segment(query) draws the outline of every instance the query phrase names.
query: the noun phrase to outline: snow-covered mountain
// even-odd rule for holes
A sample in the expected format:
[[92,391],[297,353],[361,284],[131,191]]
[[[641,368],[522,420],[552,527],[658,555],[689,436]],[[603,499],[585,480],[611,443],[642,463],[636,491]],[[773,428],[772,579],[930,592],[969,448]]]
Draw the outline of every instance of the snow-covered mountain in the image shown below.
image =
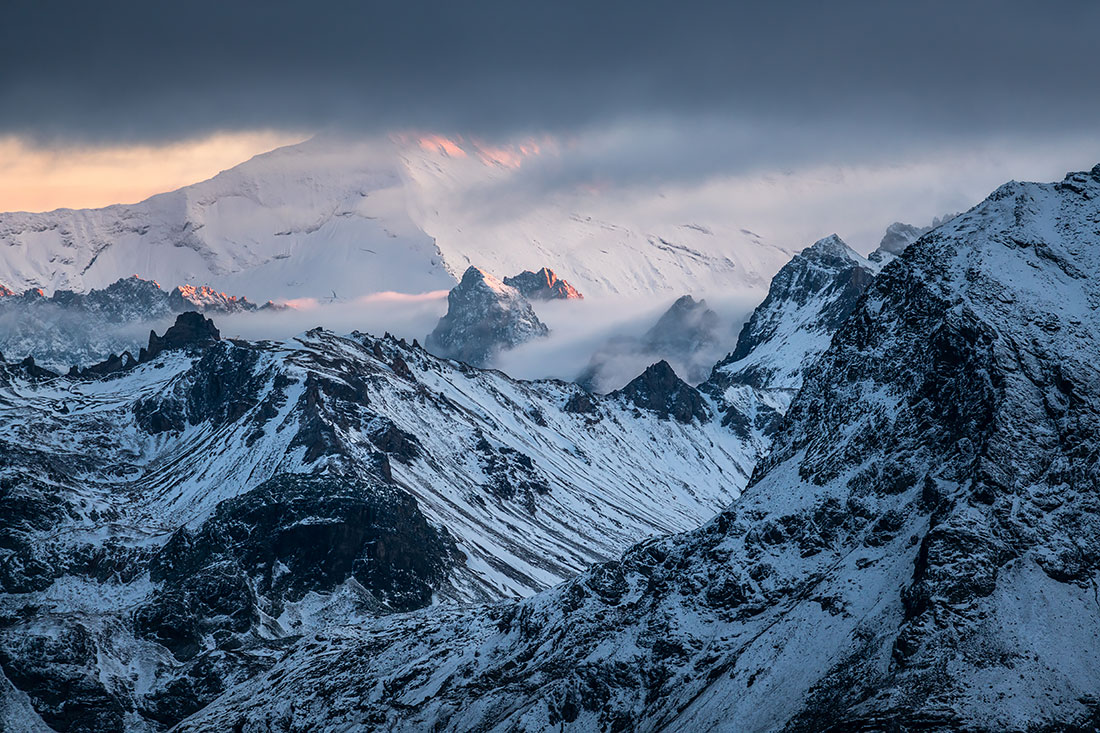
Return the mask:
[[978,206],[921,238],[875,278],[803,381],[770,454],[739,501],[697,530],[639,544],[617,560],[526,600],[474,608],[436,609],[328,629],[304,639],[266,674],[242,683],[181,724],[180,730],[290,731],[310,726],[404,730],[946,730],[1087,730],[1100,718],[1100,641],[1096,595],[1100,558],[1097,458],[1100,453],[1100,280],[1100,170],[1099,166],[1054,184],[1008,183]]
[[427,138],[371,142],[316,139],[263,154],[205,181],[134,204],[87,210],[0,214],[0,284],[17,291],[33,288],[83,290],[102,287],[134,273],[165,283],[190,283],[260,299],[346,299],[382,291],[420,293],[449,289],[471,264],[498,273],[518,273],[544,264],[566,275],[583,293],[640,295],[719,289],[761,289],[790,254],[751,235],[677,222],[654,228],[622,220],[608,221],[586,207],[585,200],[545,201],[535,208],[487,212],[471,203],[485,188],[506,187],[519,162],[477,146]]
[[728,504],[743,488],[760,449],[720,426],[703,397],[675,378],[644,378],[623,394],[600,398],[563,382],[525,382],[439,359],[404,341],[314,330],[286,343],[218,340],[216,328],[200,315],[188,312],[163,336],[152,336],[139,364],[115,359],[86,376],[59,377],[27,364],[0,367],[0,667],[0,727],[17,730],[44,723],[57,730],[164,730],[235,684],[270,667],[307,633],[348,622],[447,601],[486,601],[532,594],[616,555],[640,538],[690,528]]
[[731,425],[744,420],[750,421],[740,427],[744,430],[766,432],[776,429],[791,400],[801,387],[804,371],[828,346],[837,329],[848,316],[880,268],[879,264],[859,255],[834,234],[820,240],[797,255],[773,278],[767,297],[754,311],[740,332],[735,349],[715,365],[709,378],[699,388],[716,399]]
[[434,354],[480,367],[486,366],[501,350],[513,348],[529,340],[547,336],[550,330],[539,320],[527,298],[516,288],[505,284],[487,272],[471,266],[464,273],[459,283],[448,293],[448,310],[425,340],[426,348]]
[[260,155],[209,180],[132,205],[119,205],[93,210],[60,210],[41,214],[13,213],[0,215],[0,282],[16,290],[35,287],[81,291],[106,285],[131,274],[168,283],[209,285],[220,291],[244,293],[260,300],[305,297],[343,297],[384,290],[423,292],[450,287],[453,281],[433,241],[408,217],[408,193],[399,163],[390,147],[363,143],[334,145],[309,141]]
[[17,296],[13,293],[0,297],[0,355],[15,361],[31,356],[40,365],[55,371],[65,371],[74,364],[82,368],[125,351],[136,353],[151,329],[162,329],[173,321],[174,315],[187,311],[220,314],[252,312],[274,308],[271,302],[259,307],[246,298],[215,291],[205,286],[182,285],[166,291],[156,282],[132,276],[84,293],[59,289],[47,297],[41,290],[29,290]]

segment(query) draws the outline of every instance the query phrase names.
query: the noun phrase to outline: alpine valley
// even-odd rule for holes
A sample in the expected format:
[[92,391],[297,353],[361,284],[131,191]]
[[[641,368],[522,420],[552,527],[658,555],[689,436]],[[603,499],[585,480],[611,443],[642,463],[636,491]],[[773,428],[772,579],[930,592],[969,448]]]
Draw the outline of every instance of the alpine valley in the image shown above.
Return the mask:
[[[971,210],[927,229],[896,224],[868,258],[832,234],[799,253],[690,226],[654,233],[556,210],[538,211],[476,247],[435,198],[461,165],[504,176],[511,159],[498,151],[424,138],[342,155],[315,140],[258,157],[211,180],[128,207],[0,216],[0,305],[22,324],[49,323],[57,310],[75,321],[157,324],[142,348],[106,356],[114,341],[72,347],[63,328],[44,341],[27,328],[16,359],[0,362],[0,726],[2,731],[605,731],[1092,730],[1100,725],[1100,281],[1100,165],[1052,184],[1008,182]],[[579,382],[516,379],[490,368],[493,352],[547,336],[538,308],[611,293],[661,295],[755,289],[767,295],[727,345],[707,304],[684,295],[640,338],[613,347],[653,356],[653,363],[618,390],[592,390],[599,364],[576,364]],[[257,298],[315,298],[338,292],[450,290],[446,315],[420,340],[314,328],[286,341],[223,338],[218,317],[262,308],[198,283]],[[714,347],[729,353],[695,376],[673,366]]]

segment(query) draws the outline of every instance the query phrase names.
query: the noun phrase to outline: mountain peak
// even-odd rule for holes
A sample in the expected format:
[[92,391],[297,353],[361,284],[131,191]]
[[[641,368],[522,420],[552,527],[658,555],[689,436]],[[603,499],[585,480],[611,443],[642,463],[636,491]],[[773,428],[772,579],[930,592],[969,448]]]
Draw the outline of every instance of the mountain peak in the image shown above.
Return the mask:
[[517,289],[526,297],[530,299],[548,300],[553,299],[582,299],[583,295],[574,287],[566,281],[557,277],[553,270],[545,267],[536,272],[526,271],[512,277],[505,277],[503,282]]
[[548,335],[549,330],[538,318],[530,304],[519,290],[502,282],[489,273],[471,265],[464,273],[460,282],[448,293],[448,310],[425,341],[425,349],[440,356],[466,362],[475,366],[486,366],[500,350],[509,349],[532,339]]
[[698,391],[680,379],[670,364],[663,359],[648,367],[645,371],[620,390],[612,393],[613,397],[621,397],[638,407],[655,413],[663,419],[671,418],[686,425],[694,420],[705,421],[709,416],[705,401]]
[[837,257],[847,257],[851,259],[855,259],[860,257],[854,250],[835,233],[833,233],[818,240],[804,251],[806,254],[819,254]]
[[878,246],[878,251],[886,252],[894,255],[898,255],[913,242],[930,229],[930,227],[920,227],[900,222],[894,222],[888,226]]
[[142,349],[138,361],[144,362],[152,359],[158,354],[166,350],[205,346],[220,341],[220,333],[212,321],[196,311],[188,311],[178,315],[174,324],[166,330],[162,337],[151,330],[147,349]]
[[715,342],[718,338],[719,317],[715,311],[711,310],[703,298],[697,301],[690,295],[682,295],[672,305],[646,333],[642,339],[647,349],[655,353],[685,354],[702,349]]
[[771,429],[775,412],[782,412],[801,385],[803,371],[828,345],[834,331],[847,317],[873,279],[878,267],[861,256],[834,234],[819,240],[791,259],[773,278],[767,297],[755,310],[740,332],[734,351],[716,364],[710,378],[699,388],[715,397],[729,420],[735,416],[730,412],[745,408],[744,401],[759,402],[753,391],[767,395],[764,425]]

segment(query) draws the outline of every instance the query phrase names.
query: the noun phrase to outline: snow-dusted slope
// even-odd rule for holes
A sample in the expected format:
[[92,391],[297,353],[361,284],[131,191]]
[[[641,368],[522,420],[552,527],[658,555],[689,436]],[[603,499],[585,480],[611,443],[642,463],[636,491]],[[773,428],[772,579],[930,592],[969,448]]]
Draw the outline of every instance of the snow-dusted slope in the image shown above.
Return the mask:
[[205,181],[134,204],[90,210],[0,214],[0,285],[19,291],[29,288],[87,290],[133,274],[167,283],[206,285],[259,300],[304,298],[345,299],[379,291],[426,292],[449,289],[470,264],[504,275],[548,265],[588,295],[760,289],[790,254],[737,230],[729,232],[677,222],[650,228],[630,219],[609,221],[585,206],[583,198],[541,203],[533,209],[488,208],[477,198],[485,187],[507,187],[515,169],[467,144],[468,153],[452,142],[441,148],[413,140],[362,142],[316,139],[263,154]]
[[828,346],[836,330],[847,317],[880,268],[878,264],[859,255],[834,234],[820,240],[797,255],[773,278],[767,297],[755,310],[740,332],[734,351],[718,362],[700,389],[714,398],[726,413],[725,422],[747,434],[753,432],[768,434],[778,428],[780,418],[801,386],[805,370]]
[[408,217],[408,196],[401,166],[390,145],[343,142],[339,145],[310,141],[260,155],[209,180],[137,203],[92,210],[61,210],[45,213],[10,213],[0,215],[0,282],[16,290],[28,288],[87,290],[135,273],[161,282],[213,286],[216,290],[243,293],[261,302],[270,299],[352,297],[366,293],[390,290],[424,292],[448,288],[454,282],[433,241]]
[[[793,252],[728,222],[665,220],[642,204],[624,205],[612,191],[597,195],[589,188],[574,192],[521,198],[520,209],[509,209],[512,176],[525,164],[525,158],[554,155],[553,149],[519,146],[502,156],[480,148],[475,142],[431,138],[432,144],[404,146],[400,152],[415,193],[414,217],[436,240],[449,267],[460,273],[470,264],[500,273],[520,272],[535,265],[548,266],[588,296],[616,295],[633,296],[760,291]],[[622,197],[626,202],[637,198],[627,191]]]
[[0,605],[0,666],[11,683],[31,697],[45,721],[59,730],[160,730],[211,700],[223,688],[266,669],[304,632],[443,600],[480,601],[528,595],[616,555],[642,537],[690,528],[728,503],[744,487],[758,450],[708,419],[663,417],[636,404],[665,405],[665,396],[640,389],[626,397],[593,398],[574,384],[520,381],[438,359],[403,341],[315,330],[287,343],[218,342],[195,351],[168,349],[147,362],[93,379],[50,378],[15,364],[0,369]]
[[1099,166],[1055,184],[1007,183],[974,209],[923,237],[879,275],[804,380],[771,455],[739,502],[696,531],[638,545],[622,558],[522,602],[471,609],[426,611],[326,632],[303,643],[268,674],[233,689],[180,727],[187,732],[236,725],[240,731],[373,727],[389,730],[912,730],[1088,730],[1100,719],[1100,604],[1100,514],[1097,457],[1100,453],[1100,279],[1100,170]]

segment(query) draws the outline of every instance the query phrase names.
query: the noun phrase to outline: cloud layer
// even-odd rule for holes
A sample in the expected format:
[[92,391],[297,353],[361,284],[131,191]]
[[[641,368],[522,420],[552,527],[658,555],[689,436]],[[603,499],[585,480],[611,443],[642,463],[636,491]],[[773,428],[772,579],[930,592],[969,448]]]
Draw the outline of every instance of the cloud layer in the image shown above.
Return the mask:
[[794,0],[780,3],[656,2],[646,0],[536,3],[495,0],[475,2],[217,2],[202,0],[169,5],[133,0],[51,3],[17,0],[7,5],[0,29],[0,132],[45,138],[68,137],[96,141],[175,139],[229,129],[348,127],[376,131],[411,127],[505,135],[531,130],[568,131],[618,120],[665,118],[739,122],[750,134],[777,126],[812,137],[824,132],[823,145],[885,144],[894,135],[935,137],[1000,132],[1093,130],[1100,110],[1100,66],[1093,55],[1100,5],[1088,0],[1042,3],[1020,0],[902,3]]

